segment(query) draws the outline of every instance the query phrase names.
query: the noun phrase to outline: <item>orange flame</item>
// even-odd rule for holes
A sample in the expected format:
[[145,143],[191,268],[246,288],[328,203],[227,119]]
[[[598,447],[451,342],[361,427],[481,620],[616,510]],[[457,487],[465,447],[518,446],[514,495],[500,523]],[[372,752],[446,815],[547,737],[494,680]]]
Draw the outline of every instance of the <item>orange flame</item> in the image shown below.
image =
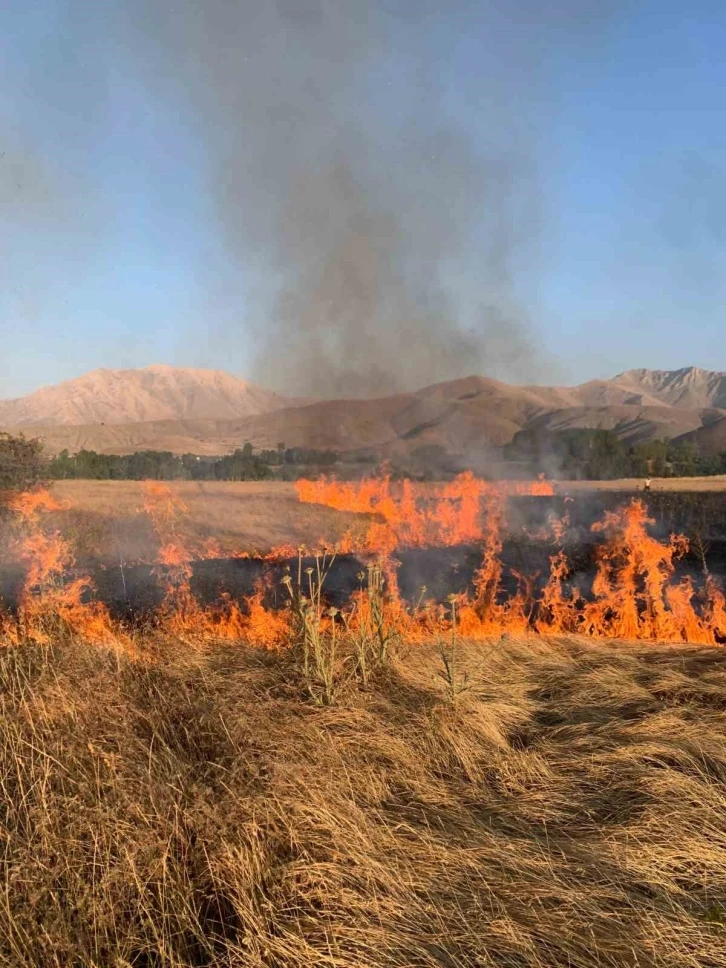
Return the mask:
[[186,546],[181,535],[181,524],[188,509],[181,499],[168,485],[158,482],[145,482],[143,488],[144,503],[143,509],[150,517],[160,543],[154,571],[162,585],[165,595],[160,617],[166,628],[173,633],[205,633],[210,631],[211,623],[191,591],[192,562],[194,556]]
[[[203,608],[195,597],[191,589],[192,563],[195,557],[185,543],[182,536],[186,505],[167,485],[152,481],[144,487],[144,511],[149,514],[161,544],[157,556],[156,574],[161,582],[165,595],[160,616],[161,623],[167,632],[209,640],[241,640],[267,648],[281,646],[290,632],[289,616],[265,609],[263,602],[263,587],[258,588],[248,600],[240,605],[225,596],[216,608]],[[285,555],[288,549],[277,549],[268,556]]]
[[108,643],[113,641],[131,648],[129,641],[116,635],[106,606],[99,602],[85,600],[94,587],[89,577],[72,577],[72,570],[75,563],[71,549],[58,530],[53,531],[44,527],[43,515],[64,509],[69,505],[60,504],[47,490],[40,489],[14,496],[8,504],[16,514],[19,534],[15,544],[16,556],[27,565],[27,570],[16,623],[9,622],[6,615],[4,622],[5,630],[11,641],[18,642],[22,636],[43,643],[50,643],[58,632],[57,620],[73,632],[93,643]]
[[[549,576],[539,595],[535,591],[536,576],[513,573],[518,583],[515,593],[506,593],[502,555],[509,494],[552,492],[546,481],[489,484],[466,472],[444,486],[393,484],[389,478],[350,484],[327,481],[298,481],[299,498],[370,516],[362,536],[350,532],[342,546],[368,558],[370,568],[376,560],[376,594],[356,592],[340,618],[340,626],[352,633],[377,625],[409,641],[420,641],[450,628],[454,615],[461,635],[480,640],[505,632],[580,633],[601,637],[713,644],[726,638],[726,595],[710,574],[698,589],[690,577],[675,581],[675,564],[688,550],[687,538],[679,534],[660,542],[648,531],[653,522],[639,499],[606,514],[591,529],[602,540],[596,551],[596,569],[588,602],[570,583],[570,566],[562,545],[570,522],[567,516],[549,523],[550,534],[539,536],[557,546],[550,558]],[[190,589],[194,554],[182,538],[186,506],[168,485],[152,481],[144,487],[144,511],[150,516],[159,540],[155,570],[165,592],[159,619],[163,629],[201,642],[238,641],[276,649],[291,641],[294,623],[292,609],[273,610],[265,607],[263,584],[244,602],[224,597],[212,607],[202,607]],[[12,499],[20,536],[15,550],[27,569],[17,625],[4,620],[6,639],[13,642],[28,637],[51,642],[56,620],[93,642],[123,641],[123,634],[114,626],[104,605],[91,599],[91,579],[73,574],[74,555],[60,532],[47,526],[47,515],[62,507],[48,491],[35,491]],[[399,595],[394,554],[396,548],[474,543],[481,545],[481,563],[475,574],[472,593],[452,597],[450,610],[426,601],[409,607]],[[282,546],[267,557],[292,557],[298,549]]]
[[553,494],[552,485],[542,479],[532,482],[486,482],[477,478],[470,472],[464,472],[449,483],[439,486],[418,485],[408,480],[396,485],[387,477],[352,483],[326,479],[297,481],[295,486],[300,501],[325,505],[333,509],[377,516],[362,537],[357,539],[352,533],[346,535],[337,550],[347,553],[356,552],[389,555],[398,548],[437,546],[451,546],[479,541],[487,525],[482,524],[482,500],[488,506],[502,502],[509,494]]

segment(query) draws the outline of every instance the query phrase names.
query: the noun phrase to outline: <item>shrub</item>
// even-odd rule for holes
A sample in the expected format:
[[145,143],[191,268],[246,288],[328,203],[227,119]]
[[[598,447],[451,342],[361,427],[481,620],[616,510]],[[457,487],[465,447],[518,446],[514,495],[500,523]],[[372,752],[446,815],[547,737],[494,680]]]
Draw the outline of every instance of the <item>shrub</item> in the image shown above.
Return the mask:
[[36,438],[27,439],[23,434],[15,435],[5,432],[0,432],[0,491],[28,490],[42,481],[45,470],[45,462],[42,456],[42,442]]

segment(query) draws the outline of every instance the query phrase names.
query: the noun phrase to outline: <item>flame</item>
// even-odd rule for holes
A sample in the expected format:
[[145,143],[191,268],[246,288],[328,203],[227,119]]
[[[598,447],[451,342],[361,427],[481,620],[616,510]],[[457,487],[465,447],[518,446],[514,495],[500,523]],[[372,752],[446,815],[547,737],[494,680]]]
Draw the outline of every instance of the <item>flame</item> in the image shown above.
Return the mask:
[[550,573],[549,580],[542,593],[539,604],[539,615],[535,627],[541,633],[570,633],[576,631],[580,617],[578,606],[579,592],[575,587],[569,594],[565,588],[565,582],[569,574],[569,564],[564,551],[560,550],[550,558]]
[[[264,589],[261,585],[246,602],[238,603],[224,595],[216,608],[202,608],[191,589],[192,563],[196,557],[183,539],[184,520],[188,510],[183,501],[165,484],[150,482],[144,488],[144,511],[150,516],[160,543],[154,571],[164,590],[164,599],[158,619],[165,632],[200,640],[244,641],[268,648],[281,646],[290,633],[290,621],[286,615],[265,608],[263,604]],[[269,560],[288,556],[288,547],[280,547],[265,557]],[[204,557],[217,557],[222,554],[217,547],[212,546]],[[236,557],[248,557],[243,552]]]
[[705,624],[719,640],[726,640],[726,595],[712,576],[706,575],[706,601],[704,619]]
[[[667,542],[660,542],[648,533],[647,527],[654,524],[643,502],[636,499],[624,507],[604,514],[603,519],[592,526],[593,533],[605,535],[606,540],[597,550],[597,569],[592,585],[593,600],[584,603],[578,588],[565,589],[570,567],[562,549],[550,558],[550,576],[539,601],[536,628],[541,633],[581,632],[594,637],[600,637],[714,644],[726,628],[723,594],[710,576],[705,584],[705,604],[700,613],[696,610],[697,595],[690,576],[674,584],[675,561],[688,552],[688,539],[682,535],[671,535]],[[561,525],[555,523],[556,541],[562,538]]]
[[182,523],[189,510],[183,501],[168,485],[158,482],[145,482],[143,488],[143,511],[150,517],[160,545],[153,571],[165,591],[159,619],[169,632],[179,634],[190,633],[205,634],[211,630],[211,621],[192,593],[191,584],[193,554],[187,547],[182,536]]
[[289,642],[292,626],[289,609],[277,612],[266,609],[262,601],[263,595],[259,589],[247,602],[248,613],[242,627],[242,633],[241,637],[249,643],[269,649],[280,647]]
[[661,543],[647,533],[646,526],[656,523],[647,516],[647,509],[641,500],[635,500],[626,507],[605,514],[603,520],[594,524],[591,530],[607,535],[608,539],[598,552],[598,567],[592,589],[595,600],[585,606],[583,617],[584,630],[589,634],[630,639],[641,638],[681,642],[686,634],[684,620],[690,625],[695,617],[690,606],[691,588],[686,585],[668,590],[671,608],[665,593],[665,588],[675,569],[674,561],[688,551],[688,541],[683,535],[672,535],[667,544]]
[[[368,587],[355,592],[337,620],[324,618],[349,633],[421,641],[457,626],[461,636],[483,640],[505,632],[578,633],[599,637],[712,644],[726,640],[726,596],[714,577],[707,573],[698,585],[690,577],[675,580],[676,562],[689,551],[684,535],[672,535],[664,542],[651,535],[652,520],[640,499],[607,513],[591,529],[597,543],[592,588],[587,594],[573,585],[570,564],[563,546],[569,525],[569,515],[553,520],[537,538],[554,546],[539,592],[539,575],[513,573],[517,590],[508,590],[502,558],[509,495],[551,493],[549,482],[485,482],[466,472],[449,483],[436,486],[392,482],[388,477],[352,484],[326,480],[297,482],[299,499],[366,515],[362,531],[351,530],[339,547],[362,556],[368,570]],[[212,606],[202,606],[192,592],[193,562],[200,556],[183,538],[187,507],[167,484],[152,482],[145,485],[143,510],[150,518],[160,543],[153,570],[165,593],[156,623],[163,633],[182,636],[205,647],[215,641],[243,642],[272,650],[291,642],[296,625],[293,607],[274,609],[264,604],[271,585],[261,582],[249,598],[236,601],[225,595]],[[73,551],[61,533],[48,525],[48,514],[64,508],[47,490],[18,495],[11,501],[19,537],[14,549],[27,570],[16,623],[4,616],[1,624],[7,641],[52,641],[59,624],[95,643],[130,641],[113,622],[105,606],[92,598],[93,587],[89,577],[76,575]],[[404,601],[398,588],[396,549],[476,543],[482,555],[469,593],[450,597],[448,607],[423,600],[412,606]],[[265,556],[269,561],[298,557],[301,572],[303,550],[282,545]],[[207,545],[202,556],[222,555],[218,546]]]
[[3,628],[10,641],[18,643],[23,637],[49,645],[63,627],[93,643],[115,643],[133,651],[128,637],[116,635],[106,605],[87,598],[94,589],[90,577],[72,575],[75,560],[69,545],[58,530],[50,530],[45,526],[44,514],[65,509],[70,505],[59,503],[48,490],[39,489],[15,495],[9,502],[9,508],[16,513],[17,536],[14,549],[19,560],[25,564],[27,569],[15,624],[3,615]]
[[452,482],[437,486],[418,485],[408,480],[393,485],[389,476],[357,482],[341,482],[325,478],[315,481],[302,479],[296,482],[296,491],[300,502],[320,504],[337,510],[376,516],[361,538],[349,532],[335,550],[343,553],[360,552],[387,556],[397,549],[434,546],[451,546],[476,542],[481,539],[487,525],[482,523],[482,501],[486,510],[513,494],[550,495],[554,493],[552,485],[542,478],[532,482],[485,482],[467,471],[457,476]]
[[[652,537],[646,529],[655,522],[648,518],[643,502],[636,500],[618,511],[608,512],[591,530],[606,537],[597,554],[597,568],[592,587],[593,600],[585,603],[578,588],[568,588],[569,562],[562,547],[550,558],[550,575],[538,599],[533,590],[536,576],[515,575],[519,589],[509,597],[502,593],[502,551],[507,497],[514,494],[552,495],[553,486],[542,477],[534,482],[484,482],[465,472],[450,483],[436,488],[417,487],[408,481],[397,487],[386,477],[354,484],[329,480],[297,482],[300,501],[319,503],[340,510],[376,515],[361,539],[350,533],[342,545],[346,551],[379,555],[389,583],[389,606],[399,613],[398,621],[411,633],[409,618],[404,621],[390,557],[397,548],[480,543],[483,558],[474,578],[473,595],[456,600],[460,633],[475,639],[506,631],[523,632],[532,627],[542,634],[585,633],[591,636],[710,644],[723,637],[726,626],[726,599],[713,578],[708,579],[700,613],[696,608],[697,596],[690,578],[674,584],[675,561],[689,550],[686,537],[674,534],[665,544]],[[554,544],[561,545],[569,525],[568,514],[550,524]],[[545,534],[529,535],[542,541]]]

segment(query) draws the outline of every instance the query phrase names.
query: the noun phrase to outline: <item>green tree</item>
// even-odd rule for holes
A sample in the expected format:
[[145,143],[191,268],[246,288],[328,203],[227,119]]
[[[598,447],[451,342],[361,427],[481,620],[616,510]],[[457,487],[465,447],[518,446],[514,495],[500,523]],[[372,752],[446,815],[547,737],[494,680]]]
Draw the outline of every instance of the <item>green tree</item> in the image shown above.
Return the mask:
[[43,480],[47,467],[42,455],[42,442],[37,438],[27,439],[23,434],[15,435],[0,431],[0,491],[27,490],[39,484]]
[[587,468],[589,477],[596,480],[607,479],[613,479],[623,476],[627,468],[627,453],[623,443],[614,431],[606,430],[596,430],[593,435],[590,444]]
[[64,449],[60,453],[50,460],[48,467],[48,476],[53,479],[64,479],[76,477],[76,464],[75,457],[70,455],[68,450]]

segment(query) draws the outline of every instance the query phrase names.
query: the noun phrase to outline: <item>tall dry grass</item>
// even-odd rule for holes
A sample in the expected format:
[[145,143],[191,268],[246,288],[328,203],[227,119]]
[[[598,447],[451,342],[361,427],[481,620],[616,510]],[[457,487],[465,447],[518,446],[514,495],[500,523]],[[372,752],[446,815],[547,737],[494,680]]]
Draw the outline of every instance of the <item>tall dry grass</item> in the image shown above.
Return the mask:
[[[199,553],[210,541],[223,554],[229,555],[241,552],[266,552],[281,544],[317,546],[322,537],[333,544],[352,528],[365,527],[367,521],[358,515],[321,506],[301,504],[292,485],[282,482],[211,482],[173,481],[167,485],[188,509],[179,523],[180,537]],[[148,516],[139,513],[144,504],[143,482],[67,480],[53,482],[53,496],[70,507],[47,517],[49,526],[57,527],[70,538],[79,558],[117,564],[120,558],[128,562],[154,559],[159,544]]]
[[506,640],[487,651],[457,642],[458,671],[470,686],[453,707],[442,684],[436,647],[417,647],[391,657],[363,690],[352,685],[332,708],[305,703],[293,654],[234,649],[201,655],[169,646],[159,663],[144,666],[74,641],[46,650],[29,646],[0,653],[1,965],[16,968],[191,968],[195,966],[325,966],[329,968],[506,966],[716,968],[726,964],[726,657],[721,650],[634,648],[567,640]]

